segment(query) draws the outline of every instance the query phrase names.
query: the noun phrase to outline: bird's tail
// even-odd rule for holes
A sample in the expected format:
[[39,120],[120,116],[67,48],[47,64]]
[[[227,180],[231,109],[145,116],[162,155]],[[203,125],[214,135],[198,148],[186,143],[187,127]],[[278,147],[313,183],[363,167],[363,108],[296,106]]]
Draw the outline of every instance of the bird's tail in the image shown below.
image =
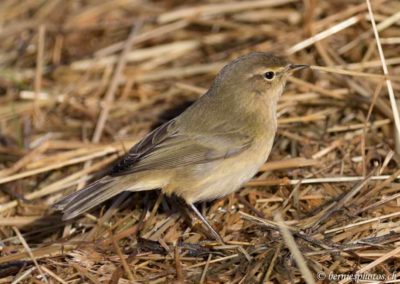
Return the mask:
[[[63,212],[63,220],[68,220],[73,218],[91,209],[101,203],[107,200],[120,193],[126,189],[123,184],[119,183],[117,179],[110,177],[104,177],[83,189],[73,193],[65,197],[53,205],[53,209],[59,210]],[[142,189],[132,190],[135,191],[139,191]]]

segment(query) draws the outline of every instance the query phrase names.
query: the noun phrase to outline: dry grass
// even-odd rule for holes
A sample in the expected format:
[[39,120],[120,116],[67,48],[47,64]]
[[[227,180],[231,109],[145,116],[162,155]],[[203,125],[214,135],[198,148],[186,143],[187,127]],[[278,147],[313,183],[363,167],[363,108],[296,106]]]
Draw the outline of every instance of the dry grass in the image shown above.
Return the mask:
[[[400,185],[398,181],[400,159],[399,103],[396,97],[400,91],[400,2],[396,0],[367,0],[301,1],[297,0],[213,1],[80,1],[4,0],[0,5],[0,283],[251,283],[318,282],[318,273],[373,273],[390,278],[399,271],[400,245]],[[280,127],[270,159],[255,178],[236,194],[202,205],[202,210],[226,241],[224,246],[211,240],[199,224],[177,208],[174,200],[165,198],[157,193],[123,194],[67,225],[50,208],[51,204],[67,193],[82,187],[121,155],[152,128],[175,115],[202,94],[220,68],[231,59],[254,50],[272,52],[285,56],[294,63],[313,65],[312,70],[301,72],[300,77],[292,78],[278,108]]]

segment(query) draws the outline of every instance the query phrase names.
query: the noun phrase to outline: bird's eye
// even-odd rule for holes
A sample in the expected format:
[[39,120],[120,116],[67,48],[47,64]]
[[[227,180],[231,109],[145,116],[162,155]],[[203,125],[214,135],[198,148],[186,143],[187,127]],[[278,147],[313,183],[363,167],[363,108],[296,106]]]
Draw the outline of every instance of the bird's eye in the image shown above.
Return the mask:
[[264,73],[264,78],[268,80],[272,80],[275,76],[275,72],[272,71],[268,71]]

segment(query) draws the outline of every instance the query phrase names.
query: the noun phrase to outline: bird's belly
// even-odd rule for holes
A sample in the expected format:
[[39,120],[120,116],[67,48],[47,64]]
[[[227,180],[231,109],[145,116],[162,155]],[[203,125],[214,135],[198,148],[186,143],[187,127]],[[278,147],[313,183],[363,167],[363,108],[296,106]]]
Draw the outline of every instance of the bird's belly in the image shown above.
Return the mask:
[[208,182],[199,187],[196,193],[192,197],[193,202],[216,199],[222,197],[231,193],[237,190],[245,183],[249,180],[256,174],[258,170],[260,165],[258,164],[250,167],[246,167],[240,166],[230,165],[230,167],[215,173],[219,176],[212,179]]
[[231,193],[239,189],[241,185],[251,179],[268,157],[272,144],[272,142],[261,145],[258,151],[246,151],[238,156],[223,160],[220,160],[205,164],[195,165],[190,168],[178,173],[175,177],[171,179],[169,186],[164,188],[164,192],[168,194],[174,193],[186,200],[186,202],[191,203],[202,201],[215,199]]

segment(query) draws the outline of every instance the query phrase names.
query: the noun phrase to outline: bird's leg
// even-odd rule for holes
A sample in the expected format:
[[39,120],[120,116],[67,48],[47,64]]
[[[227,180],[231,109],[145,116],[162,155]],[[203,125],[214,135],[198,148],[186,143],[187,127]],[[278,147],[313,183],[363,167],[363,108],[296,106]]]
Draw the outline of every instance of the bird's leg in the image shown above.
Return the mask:
[[224,244],[224,242],[222,238],[214,229],[209,223],[207,220],[200,212],[196,207],[194,204],[188,204],[188,205],[194,212],[197,216],[202,222],[209,230],[215,239],[223,244]]

